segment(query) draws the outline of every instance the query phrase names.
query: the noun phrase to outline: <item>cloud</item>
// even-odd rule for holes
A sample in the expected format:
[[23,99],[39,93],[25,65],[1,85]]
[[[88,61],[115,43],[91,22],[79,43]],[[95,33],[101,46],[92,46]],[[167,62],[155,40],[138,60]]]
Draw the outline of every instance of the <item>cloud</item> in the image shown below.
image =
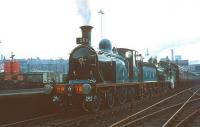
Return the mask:
[[198,38],[186,39],[184,40],[170,41],[163,43],[158,46],[152,51],[152,55],[157,55],[161,57],[166,57],[164,56],[160,56],[162,53],[162,55],[165,54],[167,55],[166,52],[167,49],[169,51],[167,51],[169,55],[171,55],[170,52],[171,49],[174,49],[176,51],[180,51],[177,53],[181,53],[178,55],[182,55],[188,53],[190,49],[189,48],[186,52],[184,49],[191,45],[195,45],[200,43],[200,37],[196,37]]

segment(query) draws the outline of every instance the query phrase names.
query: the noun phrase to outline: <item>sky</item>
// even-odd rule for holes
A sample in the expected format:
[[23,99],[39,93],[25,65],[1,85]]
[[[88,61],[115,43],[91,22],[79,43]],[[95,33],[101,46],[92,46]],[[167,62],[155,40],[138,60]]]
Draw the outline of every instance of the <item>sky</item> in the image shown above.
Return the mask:
[[103,38],[109,39],[114,47],[120,47],[133,49],[139,51],[144,57],[148,48],[150,56],[157,56],[158,58],[162,58],[168,56],[171,58],[171,49],[174,49],[174,55],[181,55],[183,59],[187,59],[191,61],[199,61],[200,33],[200,0],[0,0],[0,39],[2,43],[0,43],[0,54],[5,55],[7,59],[13,51],[15,58],[34,58],[38,57],[46,59],[55,59],[62,58],[67,59],[70,53],[76,45],[76,37],[81,37],[81,30],[78,28],[83,25],[91,25],[94,27],[92,31],[92,46],[98,49],[98,44],[101,39],[101,15],[97,12],[101,9],[103,10],[102,23]]

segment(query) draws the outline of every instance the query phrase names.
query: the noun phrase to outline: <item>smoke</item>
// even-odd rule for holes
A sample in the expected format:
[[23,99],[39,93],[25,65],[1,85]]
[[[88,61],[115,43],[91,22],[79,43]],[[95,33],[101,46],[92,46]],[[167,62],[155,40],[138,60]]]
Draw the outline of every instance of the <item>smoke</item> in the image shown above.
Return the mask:
[[77,2],[78,9],[78,13],[82,16],[83,19],[85,24],[89,24],[90,22],[91,16],[91,12],[89,6],[88,0],[76,0]]

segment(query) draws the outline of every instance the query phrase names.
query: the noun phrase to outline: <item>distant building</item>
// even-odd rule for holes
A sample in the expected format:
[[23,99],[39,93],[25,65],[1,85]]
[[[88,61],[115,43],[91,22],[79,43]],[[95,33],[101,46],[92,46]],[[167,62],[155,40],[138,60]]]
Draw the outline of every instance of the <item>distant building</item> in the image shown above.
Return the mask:
[[200,75],[200,64],[191,64],[193,65],[189,65],[190,72],[191,71],[194,73],[198,75]]
[[165,57],[167,58],[161,58],[160,61],[165,61],[169,62],[170,60],[168,56]]
[[1,56],[1,61],[3,61],[4,57],[2,53]]
[[3,60],[0,60],[0,72],[3,72]]
[[180,55],[175,55],[175,61],[178,60],[182,60],[182,56]]
[[179,57],[175,56],[175,61],[170,61],[168,57],[159,59],[162,61],[164,61],[171,62],[181,67],[186,69],[187,71],[189,68],[189,60],[178,60],[181,59],[181,56],[177,56]]
[[[30,58],[32,59],[17,59],[15,60],[19,61],[20,65],[20,71],[21,73],[38,72],[54,72],[67,74],[68,72],[68,60],[60,59],[53,60],[51,59],[40,59],[38,58],[34,59]],[[0,70],[3,70],[3,62],[1,59],[0,64]]]
[[174,63],[180,66],[189,66],[189,60],[175,60]]
[[189,70],[189,60],[176,60],[172,63],[174,63],[182,68],[186,69],[184,70]]
[[20,61],[21,69],[22,72],[53,72],[66,73],[64,74],[68,73],[68,60],[60,59],[54,60],[50,59],[46,59],[44,60],[40,59],[36,58],[38,59],[29,59],[25,61]]

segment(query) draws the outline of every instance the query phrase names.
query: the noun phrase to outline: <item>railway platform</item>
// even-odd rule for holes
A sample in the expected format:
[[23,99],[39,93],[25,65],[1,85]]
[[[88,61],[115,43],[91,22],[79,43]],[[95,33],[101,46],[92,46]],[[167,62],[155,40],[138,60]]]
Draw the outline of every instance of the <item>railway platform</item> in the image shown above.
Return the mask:
[[25,89],[11,90],[0,90],[0,97],[15,96],[28,95],[41,94],[45,94],[46,90],[45,88],[33,88],[31,89]]

